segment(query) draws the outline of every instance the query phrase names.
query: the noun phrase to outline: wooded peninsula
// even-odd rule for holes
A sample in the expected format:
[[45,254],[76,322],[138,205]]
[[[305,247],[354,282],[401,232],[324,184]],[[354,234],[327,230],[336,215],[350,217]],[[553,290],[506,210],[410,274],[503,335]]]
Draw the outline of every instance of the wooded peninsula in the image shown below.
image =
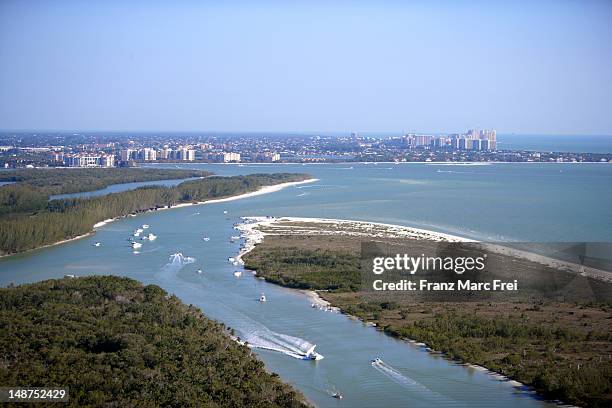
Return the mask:
[[[170,170],[128,169],[38,170],[0,172],[2,177],[16,181],[15,184],[0,186],[0,256],[26,251],[77,237],[91,232],[93,225],[104,220],[165,208],[183,203],[198,202],[256,191],[261,187],[309,179],[310,175],[282,173],[226,177],[212,176],[208,172],[194,171]],[[184,182],[174,187],[156,186],[146,186],[134,190],[94,197],[48,200],[49,194],[60,194],[78,191],[89,191],[116,183],[205,176],[209,177]]]
[[277,374],[267,372],[262,362],[256,358],[248,348],[233,341],[224,326],[207,318],[194,306],[184,304],[155,285],[144,286],[133,279],[111,276],[68,278],[0,289],[0,384],[7,386],[26,385],[30,387],[69,387],[69,401],[63,406],[151,407],[155,406],[228,407],[306,407],[304,397],[279,379]]

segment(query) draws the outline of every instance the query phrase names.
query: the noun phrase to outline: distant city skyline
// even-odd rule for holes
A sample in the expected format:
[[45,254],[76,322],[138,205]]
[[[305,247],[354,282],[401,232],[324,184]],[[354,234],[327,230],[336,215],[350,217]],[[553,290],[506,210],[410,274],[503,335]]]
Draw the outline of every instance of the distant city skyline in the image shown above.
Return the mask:
[[425,1],[337,2],[224,2],[81,2],[69,0],[32,2],[1,1],[0,7],[0,129],[37,131],[196,132],[348,133],[450,133],[469,128],[497,128],[498,134],[577,135],[612,135],[612,24],[612,1],[483,2]]

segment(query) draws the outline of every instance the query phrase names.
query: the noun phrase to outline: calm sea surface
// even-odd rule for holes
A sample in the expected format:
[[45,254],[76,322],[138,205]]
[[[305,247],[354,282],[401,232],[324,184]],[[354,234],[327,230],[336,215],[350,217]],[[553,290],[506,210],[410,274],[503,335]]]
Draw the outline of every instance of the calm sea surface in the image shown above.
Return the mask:
[[[307,172],[321,180],[315,183],[291,187],[279,192],[231,202],[188,207],[123,219],[106,225],[93,236],[58,246],[0,259],[0,285],[29,282],[71,274],[79,275],[110,274],[128,276],[144,282],[158,284],[184,301],[198,306],[209,316],[235,329],[238,335],[254,343],[273,346],[279,352],[255,350],[269,368],[297,387],[319,406],[373,407],[442,406],[487,407],[542,406],[547,404],[530,394],[473,369],[460,366],[428,353],[421,348],[389,337],[344,316],[311,308],[308,299],[300,293],[263,282],[246,273],[238,279],[231,274],[237,269],[226,260],[237,253],[240,243],[229,243],[229,237],[236,234],[231,225],[244,215],[305,216],[356,219],[415,226],[479,239],[537,241],[612,241],[612,166],[604,164],[503,164],[483,165],[367,164],[309,165],[198,165],[178,165],[178,167],[207,169],[222,175],[268,172]],[[127,241],[133,230],[145,223],[158,238],[152,242],[144,242],[139,254],[134,254]],[[312,343],[317,343],[317,350],[326,357],[318,362],[304,361],[291,357],[291,352]],[[378,356],[389,365],[376,369],[369,361]],[[329,391],[339,389],[345,396],[341,401],[330,398]],[[268,297],[267,304],[256,301],[262,292]]]

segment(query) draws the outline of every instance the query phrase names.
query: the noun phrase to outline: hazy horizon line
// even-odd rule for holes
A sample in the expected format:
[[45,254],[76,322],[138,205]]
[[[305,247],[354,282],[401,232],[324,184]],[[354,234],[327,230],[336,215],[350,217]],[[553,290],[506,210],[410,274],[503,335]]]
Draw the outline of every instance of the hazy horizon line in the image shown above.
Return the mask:
[[[89,133],[109,134],[118,133],[146,134],[157,133],[192,134],[209,134],[213,133],[224,134],[234,134],[238,133],[253,134],[299,135],[300,136],[336,136],[342,134],[348,136],[352,133],[371,136],[374,134],[379,134],[387,136],[396,135],[401,136],[409,133],[420,134],[452,134],[464,132],[470,129],[476,128],[481,129],[497,129],[488,127],[474,127],[455,131],[417,131],[413,130],[405,131],[374,131],[344,130],[120,130],[70,129],[0,129],[0,133],[72,133],[76,134]],[[587,137],[612,137],[612,133],[608,134],[580,133],[582,134],[570,133],[543,133],[521,132],[504,132],[497,131],[497,135],[512,136],[555,136],[566,137],[570,136]]]

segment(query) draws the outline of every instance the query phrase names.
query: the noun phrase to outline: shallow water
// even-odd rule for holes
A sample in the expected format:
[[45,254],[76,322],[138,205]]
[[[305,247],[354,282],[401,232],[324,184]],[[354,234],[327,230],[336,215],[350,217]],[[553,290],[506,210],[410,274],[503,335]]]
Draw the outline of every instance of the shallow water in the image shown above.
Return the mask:
[[192,177],[194,178],[178,179],[157,180],[138,182],[123,183],[110,185],[102,189],[86,192],[72,193],[53,195],[49,196],[49,200],[75,198],[83,197],[82,198],[106,195],[109,194],[132,190],[142,187],[149,186],[164,186],[168,187],[175,186],[185,181],[198,179],[200,177]]
[[[145,282],[158,284],[187,303],[197,305],[209,316],[235,329],[238,336],[260,345],[272,345],[277,351],[254,349],[270,369],[298,388],[319,406],[460,406],[505,407],[546,405],[532,395],[474,369],[456,365],[417,346],[396,340],[343,315],[310,308],[310,301],[301,293],[269,284],[246,272],[238,279],[232,275],[237,268],[227,261],[238,252],[240,242],[230,243],[229,236],[237,234],[231,225],[245,215],[310,216],[367,220],[416,226],[478,238],[486,237],[537,240],[610,241],[612,230],[606,202],[612,202],[612,165],[515,165],[461,166],[366,164],[342,165],[296,165],[185,165],[227,174],[282,171],[309,172],[321,180],[316,183],[290,187],[282,191],[236,201],[182,208],[126,218],[106,225],[93,236],[58,246],[0,260],[0,284],[28,282],[71,275],[111,274],[128,276]],[[135,254],[126,239],[142,224],[151,224],[149,231],[159,236],[154,242],[143,241],[143,247]],[[317,362],[297,359],[291,354],[317,343],[316,350],[326,358]],[[369,362],[379,356],[389,369],[376,369]],[[331,390],[339,390],[345,397],[339,401],[330,397]],[[269,301],[261,304],[257,298],[264,292]]]

